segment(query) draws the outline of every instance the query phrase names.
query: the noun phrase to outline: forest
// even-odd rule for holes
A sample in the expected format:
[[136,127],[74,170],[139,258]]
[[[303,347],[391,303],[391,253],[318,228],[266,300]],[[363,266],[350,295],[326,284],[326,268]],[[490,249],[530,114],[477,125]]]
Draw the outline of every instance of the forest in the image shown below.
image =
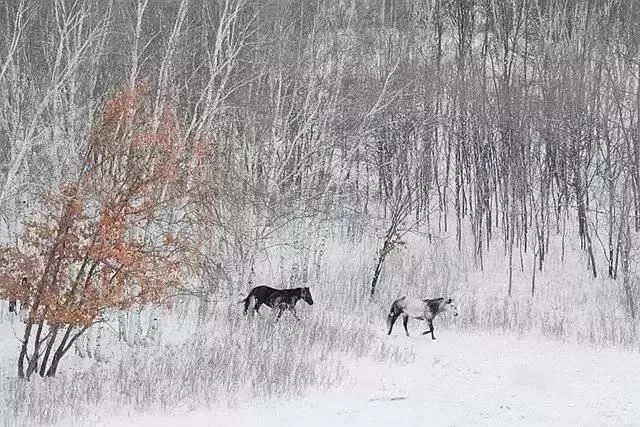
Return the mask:
[[[22,379],[57,376],[60,361],[72,353],[104,354],[108,342],[123,342],[133,349],[161,340],[162,330],[193,319],[193,335],[184,333],[179,347],[164,350],[172,354],[212,346],[197,334],[224,321],[245,332],[245,337],[223,336],[240,348],[253,344],[260,331],[244,324],[237,301],[260,282],[279,287],[309,286],[314,293],[315,344],[275,337],[278,352],[303,352],[294,360],[309,372],[309,385],[293,378],[276,386],[268,376],[253,382],[256,395],[333,385],[342,367],[324,371],[313,362],[341,350],[403,360],[413,356],[372,338],[370,327],[381,329],[391,300],[410,291],[426,297],[452,295],[462,315],[450,329],[491,329],[511,333],[541,332],[547,338],[640,350],[640,10],[634,0],[85,0],[0,0],[0,299],[19,302],[24,325],[11,339],[17,350],[6,371],[16,378],[9,397],[0,395],[17,414],[32,400],[48,398],[45,390],[27,399]],[[135,368],[149,385],[173,372],[191,379],[200,358],[179,367],[122,358],[119,373],[126,378]],[[198,394],[205,401],[209,392],[174,391],[172,397],[149,395],[131,405],[145,409]],[[263,364],[254,355],[230,356],[220,350],[214,361],[237,373],[241,366]],[[198,379],[199,384],[219,384],[226,392],[240,386],[223,373]],[[346,328],[336,318],[346,309],[367,320]],[[41,424],[58,421],[62,411],[27,415]],[[119,381],[103,393],[123,393]],[[8,314],[2,313],[0,328],[8,327]],[[344,350],[357,340],[361,348]]]

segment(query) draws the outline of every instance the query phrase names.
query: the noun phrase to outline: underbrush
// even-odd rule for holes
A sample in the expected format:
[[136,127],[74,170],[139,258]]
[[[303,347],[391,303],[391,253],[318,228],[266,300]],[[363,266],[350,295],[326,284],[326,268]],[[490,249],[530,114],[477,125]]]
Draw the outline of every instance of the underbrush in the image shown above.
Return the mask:
[[[528,261],[514,265],[512,293],[508,295],[508,279],[507,258],[500,246],[484,254],[484,269],[479,269],[465,244],[460,251],[452,239],[435,239],[430,243],[423,238],[415,238],[408,241],[404,248],[396,250],[388,257],[383,269],[375,299],[369,300],[369,289],[375,258],[375,242],[335,244],[328,252],[328,258],[317,279],[317,286],[332,304],[344,303],[347,307],[367,307],[370,318],[385,316],[393,300],[404,295],[428,298],[444,296],[452,297],[459,311],[459,317],[443,316],[436,319],[436,328],[449,327],[462,331],[483,331],[521,335],[539,335],[556,340],[601,347],[616,347],[640,352],[640,319],[633,319],[627,307],[622,284],[612,279],[594,278],[586,267],[586,254],[578,248],[568,246],[561,248],[559,238],[553,241],[543,271],[536,271],[536,292],[531,296],[532,266]],[[531,258],[531,254],[523,253],[523,259]],[[564,261],[559,255],[564,250]]]
[[536,334],[559,341],[591,345],[597,347],[616,347],[640,352],[640,322],[632,318],[626,311],[614,286],[615,282],[604,280],[596,280],[581,288],[567,284],[532,297],[520,295],[512,296],[489,297],[463,291],[459,292],[460,321],[456,326],[460,329],[478,329],[510,333],[519,335]]
[[114,416],[125,413],[159,413],[195,410],[252,403],[263,399],[281,399],[300,398],[310,393],[331,390],[349,381],[348,364],[359,358],[369,358],[380,361],[411,362],[414,357],[412,349],[386,344],[367,322],[319,311],[307,310],[301,323],[286,315],[277,324],[271,315],[243,317],[234,307],[216,312],[209,323],[199,326],[184,324],[178,327],[181,337],[167,337],[161,343],[127,350],[116,360],[96,365],[85,372],[75,372],[66,365],[58,378],[26,382],[16,379],[6,380],[0,403],[0,415],[7,426],[64,423],[94,424],[102,416]]
[[[512,294],[508,296],[505,257],[500,248],[485,253],[483,269],[479,269],[468,250],[459,251],[455,241],[445,238],[428,243],[423,239],[408,240],[404,248],[393,251],[384,265],[375,298],[370,299],[369,290],[378,241],[328,243],[322,261],[311,268],[304,286],[310,287],[315,303],[311,308],[301,301],[297,306],[302,320],[298,323],[287,312],[277,324],[270,310],[264,308],[261,315],[243,317],[238,295],[226,295],[228,300],[210,308],[206,323],[197,324],[199,303],[178,305],[172,314],[163,318],[160,336],[153,344],[132,347],[104,338],[102,349],[122,346],[123,350],[86,369],[69,366],[73,360],[64,361],[58,378],[25,382],[9,377],[0,387],[0,416],[6,426],[63,423],[95,424],[100,418],[127,414],[176,412],[250,404],[263,399],[289,399],[334,389],[349,381],[349,365],[359,358],[405,363],[415,360],[411,340],[387,340],[385,319],[393,299],[406,295],[429,298],[451,296],[458,307],[459,317],[443,315],[436,320],[436,329],[452,328],[464,332],[490,331],[522,335],[536,334],[560,341],[569,341],[597,346],[640,350],[639,324],[627,311],[619,281],[589,277],[581,251],[567,247],[563,261],[552,244],[548,255],[550,260],[536,276],[536,293],[531,297],[531,263],[522,263],[514,269]],[[276,264],[256,273],[261,282],[277,287],[296,286],[289,281],[291,265],[280,266]],[[285,254],[274,258],[300,264],[300,259]]]

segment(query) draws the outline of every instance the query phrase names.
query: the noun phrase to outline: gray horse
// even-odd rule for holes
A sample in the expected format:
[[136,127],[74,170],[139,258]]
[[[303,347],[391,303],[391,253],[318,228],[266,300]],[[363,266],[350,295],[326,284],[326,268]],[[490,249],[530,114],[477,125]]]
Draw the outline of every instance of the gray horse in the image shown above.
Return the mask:
[[409,336],[407,325],[409,317],[420,320],[424,320],[428,323],[430,330],[423,332],[423,335],[431,333],[433,341],[435,340],[433,323],[433,319],[440,313],[447,311],[452,311],[454,316],[458,316],[457,308],[453,304],[451,298],[420,299],[412,297],[405,296],[394,301],[387,318],[388,331],[388,335],[391,334],[394,323],[401,314],[403,317],[403,325],[407,336]]

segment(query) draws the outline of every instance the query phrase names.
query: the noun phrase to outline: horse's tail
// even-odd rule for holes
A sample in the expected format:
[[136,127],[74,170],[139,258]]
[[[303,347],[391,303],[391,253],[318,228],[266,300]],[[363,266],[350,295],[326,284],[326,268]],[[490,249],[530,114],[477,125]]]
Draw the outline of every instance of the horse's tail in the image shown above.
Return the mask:
[[247,314],[248,308],[253,297],[253,293],[251,291],[248,296],[242,300],[238,301],[239,304],[242,303],[244,304],[243,310],[244,314]]
[[402,307],[400,305],[400,301],[404,298],[399,298],[394,301],[391,306],[390,310],[389,315],[393,315],[396,316],[400,315],[403,311]]

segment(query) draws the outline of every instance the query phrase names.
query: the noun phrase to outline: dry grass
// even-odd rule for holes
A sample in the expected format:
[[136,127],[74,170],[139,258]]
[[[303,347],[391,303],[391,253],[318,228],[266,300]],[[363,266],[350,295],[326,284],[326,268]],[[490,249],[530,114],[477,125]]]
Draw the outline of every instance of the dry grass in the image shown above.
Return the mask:
[[286,315],[277,324],[266,308],[264,316],[241,316],[239,306],[230,306],[217,309],[208,324],[197,326],[190,322],[164,321],[182,332],[173,336],[169,330],[161,344],[129,349],[107,364],[98,364],[87,370],[73,373],[73,368],[65,365],[59,378],[46,380],[36,379],[30,383],[14,379],[7,380],[0,402],[0,414],[5,425],[45,425],[76,420],[88,424],[97,410],[106,415],[115,415],[130,412],[159,413],[213,408],[270,399],[302,398],[310,392],[321,392],[336,388],[349,380],[347,365],[360,358],[370,358],[381,361],[412,362],[414,357],[412,349],[386,344],[367,319],[310,309],[302,310],[303,321],[299,322]]
[[[514,271],[512,296],[507,296],[508,272],[502,248],[495,248],[484,255],[484,271],[479,271],[474,264],[472,254],[458,251],[454,241],[441,240],[428,244],[422,239],[415,240],[389,257],[382,274],[378,297],[372,302],[368,301],[368,279],[373,267],[372,261],[363,257],[348,258],[341,266],[324,270],[323,282],[331,283],[339,281],[341,277],[351,275],[349,290],[345,291],[350,303],[360,306],[369,305],[370,309],[385,313],[394,299],[405,294],[428,297],[452,296],[461,314],[454,319],[446,316],[437,319],[438,327],[452,327],[459,330],[513,333],[518,335],[537,334],[553,339],[604,347],[617,347],[640,351],[640,321],[631,318],[621,283],[610,279],[592,278],[586,267],[586,255],[577,248],[565,247],[565,261],[560,261],[559,248],[551,247],[550,260],[542,272],[536,271],[536,294],[531,297],[531,254],[524,254],[523,270],[518,259]],[[372,243],[364,243],[355,248],[333,248],[334,253],[365,253]]]
[[[266,308],[262,316],[246,317],[241,314],[241,306],[234,302],[217,304],[206,324],[196,325],[197,309],[186,305],[162,322],[161,342],[145,347],[125,348],[107,361],[83,370],[64,365],[60,378],[27,383],[10,378],[4,382],[0,395],[0,415],[5,425],[53,424],[74,419],[89,425],[97,409],[104,415],[147,412],[158,413],[204,409],[268,399],[301,398],[309,393],[334,389],[349,381],[349,364],[360,358],[403,363],[412,361],[414,356],[410,341],[401,346],[386,340],[384,321],[392,300],[406,294],[429,297],[453,296],[461,316],[437,318],[437,328],[453,328],[465,331],[498,331],[520,335],[538,334],[555,339],[586,343],[598,346],[615,346],[640,350],[639,325],[627,314],[619,282],[589,278],[579,251],[568,248],[565,262],[549,262],[544,272],[537,274],[537,295],[530,297],[530,268],[516,269],[512,296],[508,298],[504,254],[498,249],[485,254],[485,270],[480,272],[474,267],[472,254],[458,251],[454,242],[442,240],[429,244],[417,239],[390,256],[383,270],[378,294],[374,300],[369,299],[369,281],[374,262],[376,242],[332,243],[319,269],[312,270],[309,282],[316,303],[312,308],[301,302],[298,307],[303,321],[298,323],[286,314],[278,324]],[[266,282],[278,285],[279,279],[262,272]],[[119,347],[113,340],[102,345]],[[280,268],[271,266],[271,271],[288,271]]]

